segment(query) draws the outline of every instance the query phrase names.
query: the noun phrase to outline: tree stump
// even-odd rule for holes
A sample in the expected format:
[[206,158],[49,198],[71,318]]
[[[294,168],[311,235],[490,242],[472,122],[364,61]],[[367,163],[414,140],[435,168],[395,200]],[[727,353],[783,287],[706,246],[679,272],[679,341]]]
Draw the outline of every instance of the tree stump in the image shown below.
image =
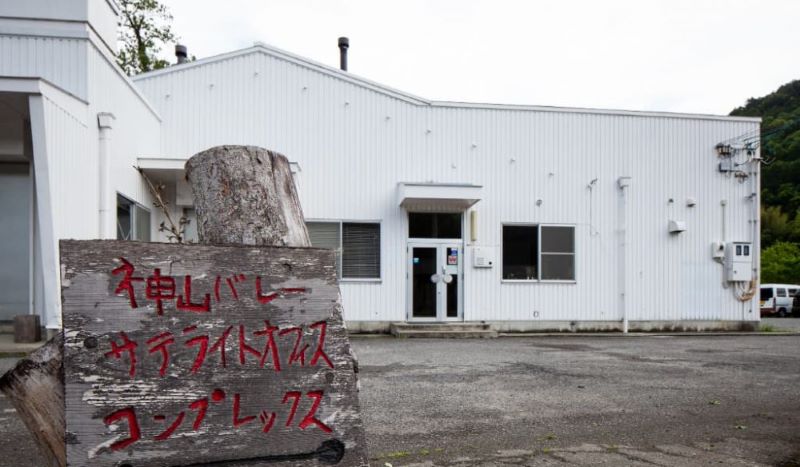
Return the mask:
[[211,244],[237,244],[267,246],[311,246],[307,230],[287,158],[279,153],[252,146],[218,146],[196,154],[186,164],[186,176],[193,190],[198,232],[200,243]]
[[[310,246],[310,242],[287,158],[281,154],[252,146],[218,146],[199,153],[188,160],[186,167],[187,178],[192,186],[198,218],[199,242],[207,244],[238,244],[268,246]],[[66,467],[64,386],[63,377],[63,336],[59,334],[34,353],[23,359],[0,379],[0,389],[11,401],[51,465]]]

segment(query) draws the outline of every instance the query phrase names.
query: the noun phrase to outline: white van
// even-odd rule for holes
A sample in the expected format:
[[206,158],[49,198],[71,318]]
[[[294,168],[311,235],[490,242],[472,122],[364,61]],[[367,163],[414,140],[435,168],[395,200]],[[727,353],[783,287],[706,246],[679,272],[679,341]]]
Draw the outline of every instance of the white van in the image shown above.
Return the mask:
[[760,304],[761,316],[778,316],[782,317],[789,316],[792,312],[792,307],[793,297],[797,294],[800,289],[800,285],[782,284],[762,284],[760,288]]

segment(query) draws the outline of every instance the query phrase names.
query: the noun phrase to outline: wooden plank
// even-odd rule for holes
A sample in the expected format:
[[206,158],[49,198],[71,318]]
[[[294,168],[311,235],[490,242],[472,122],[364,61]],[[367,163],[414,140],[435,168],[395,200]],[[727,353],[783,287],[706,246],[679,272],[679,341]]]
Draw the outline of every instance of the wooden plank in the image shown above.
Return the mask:
[[333,252],[311,248],[178,245],[112,241],[61,241],[62,282],[67,465],[117,466],[282,465],[368,465],[364,435],[359,412],[355,367],[343,320]]
[[60,332],[44,345],[19,362],[14,369],[7,372],[0,379],[0,389],[12,403],[39,447],[48,466],[59,467],[66,465],[66,456],[64,442],[64,385],[61,377],[62,359],[62,336]]

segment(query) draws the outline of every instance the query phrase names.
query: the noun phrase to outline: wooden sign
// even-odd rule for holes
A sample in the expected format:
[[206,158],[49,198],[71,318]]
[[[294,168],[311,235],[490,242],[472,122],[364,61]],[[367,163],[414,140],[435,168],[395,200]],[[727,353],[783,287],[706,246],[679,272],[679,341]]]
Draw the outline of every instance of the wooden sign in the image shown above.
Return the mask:
[[355,367],[343,321],[333,253],[329,249],[185,245],[108,241],[66,241],[61,242],[67,461],[70,466],[256,466],[282,464],[359,466],[368,464],[357,394]]

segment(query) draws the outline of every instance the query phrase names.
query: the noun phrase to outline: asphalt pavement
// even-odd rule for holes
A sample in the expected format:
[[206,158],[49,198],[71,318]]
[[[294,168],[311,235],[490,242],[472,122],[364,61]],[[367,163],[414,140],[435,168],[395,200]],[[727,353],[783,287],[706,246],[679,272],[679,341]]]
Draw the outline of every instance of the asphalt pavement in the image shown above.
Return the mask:
[[[372,466],[410,466],[605,465],[692,466],[696,465],[799,466],[800,458],[800,336],[616,336],[511,337],[489,340],[425,340],[357,337],[351,340],[360,362],[361,401]],[[44,465],[30,437],[6,398],[0,397],[0,465],[26,467]],[[14,359],[0,359],[0,372],[12,366]]]
[[794,465],[800,464],[800,336],[790,336],[588,337],[576,336],[505,338],[493,340],[402,340],[382,338],[352,340],[361,367],[361,399],[373,465],[557,465]]

